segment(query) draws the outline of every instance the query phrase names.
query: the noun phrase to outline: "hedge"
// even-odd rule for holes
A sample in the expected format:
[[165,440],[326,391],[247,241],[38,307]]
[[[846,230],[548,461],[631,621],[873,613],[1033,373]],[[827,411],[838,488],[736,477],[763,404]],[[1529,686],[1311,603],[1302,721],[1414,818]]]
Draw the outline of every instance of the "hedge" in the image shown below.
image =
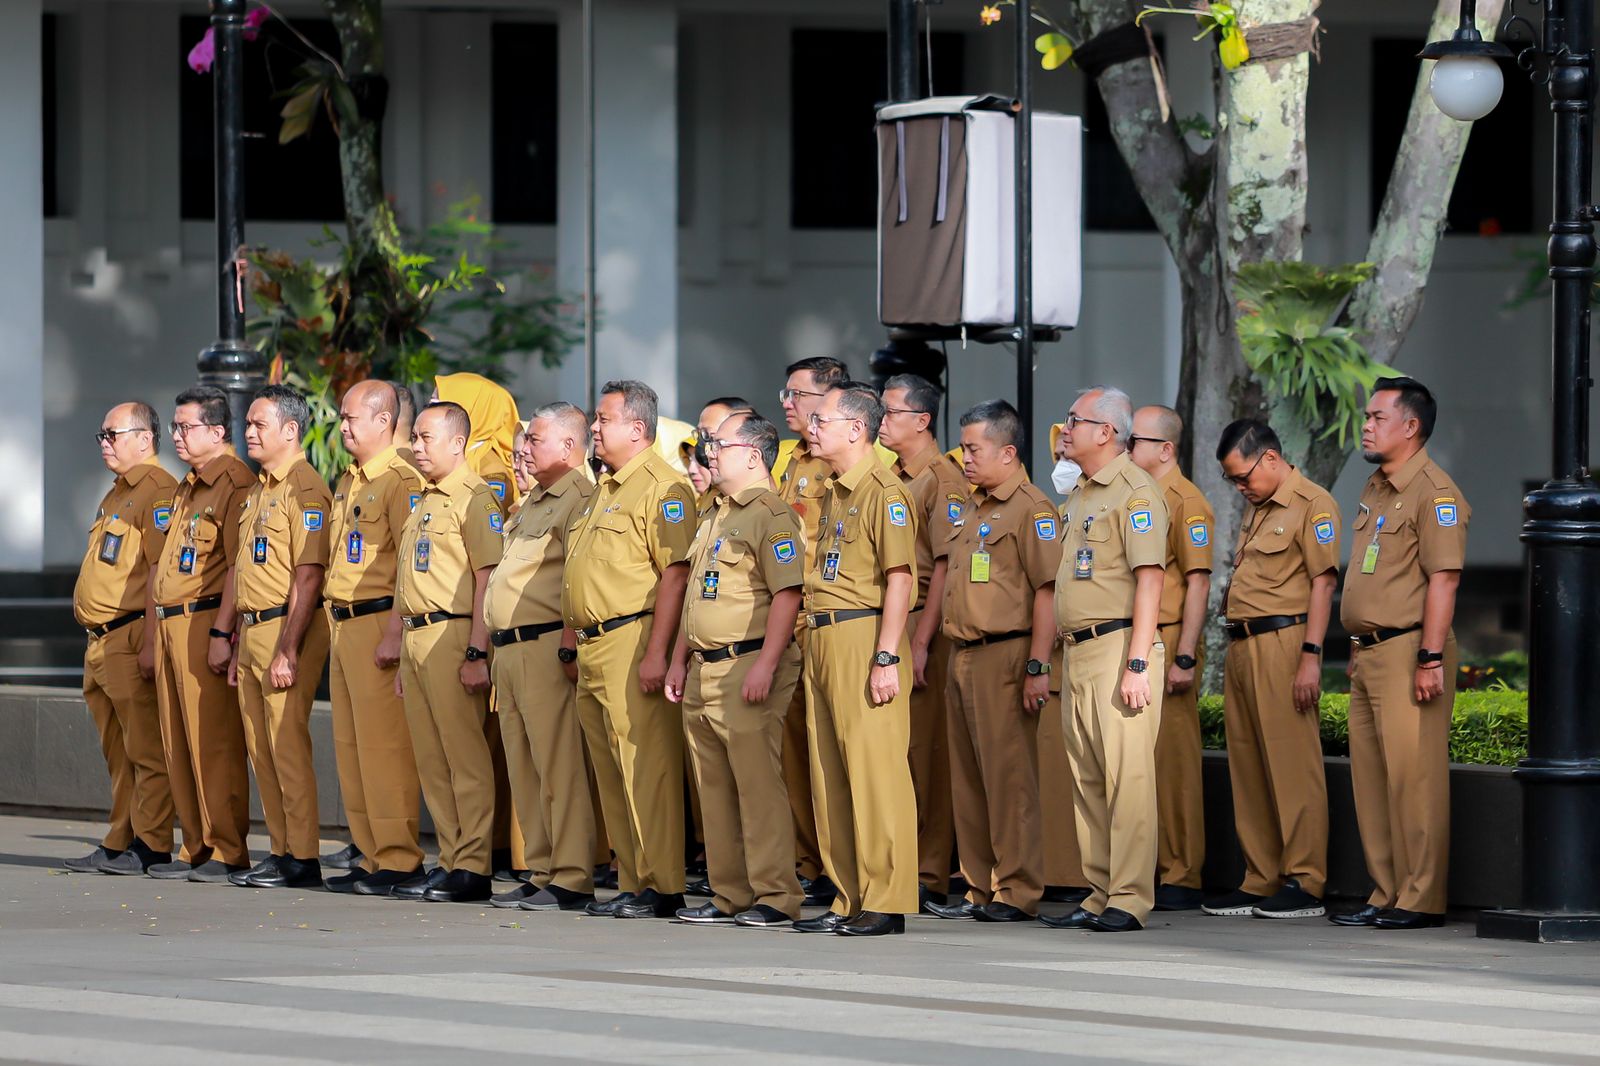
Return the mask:
[[[1456,693],[1449,739],[1450,762],[1512,766],[1526,755],[1528,720],[1528,694],[1524,691],[1496,688]],[[1348,693],[1324,692],[1319,707],[1322,745],[1326,756],[1348,756]],[[1222,696],[1202,694],[1198,702],[1203,744],[1208,749],[1223,750],[1227,749]]]

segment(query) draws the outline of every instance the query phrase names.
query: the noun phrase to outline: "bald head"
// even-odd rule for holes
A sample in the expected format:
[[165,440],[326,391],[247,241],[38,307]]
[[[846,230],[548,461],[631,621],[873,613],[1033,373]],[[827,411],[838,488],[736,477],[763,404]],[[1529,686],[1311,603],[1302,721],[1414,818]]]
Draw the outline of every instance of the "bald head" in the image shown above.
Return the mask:
[[1158,481],[1176,466],[1177,451],[1183,430],[1183,421],[1180,415],[1170,407],[1158,405],[1140,407],[1134,414],[1132,435],[1129,439],[1129,453],[1134,462]]
[[106,467],[119,475],[155,456],[158,449],[158,429],[154,410],[148,404],[135,401],[117,405],[108,411],[100,427],[100,453]]
[[399,405],[394,391],[387,382],[371,379],[357,383],[347,391],[340,406],[341,438],[345,447],[358,463],[366,463],[394,444]]

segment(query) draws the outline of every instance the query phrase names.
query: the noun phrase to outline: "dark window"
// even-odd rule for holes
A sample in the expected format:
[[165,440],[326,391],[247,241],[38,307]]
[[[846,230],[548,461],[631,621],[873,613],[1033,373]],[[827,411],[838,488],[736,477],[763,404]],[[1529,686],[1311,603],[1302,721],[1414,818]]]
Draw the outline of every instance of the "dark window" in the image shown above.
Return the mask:
[[[331,221],[344,217],[337,138],[325,113],[319,113],[309,132],[286,145],[278,144],[279,114],[286,100],[276,94],[297,84],[297,70],[306,60],[306,47],[273,18],[263,25],[255,40],[244,43],[244,149],[246,218],[258,221]],[[208,220],[215,217],[214,192],[213,75],[198,74],[187,67],[187,53],[204,35],[210,24],[206,16],[186,16],[179,19],[177,67],[180,80],[180,202],[182,219]],[[296,18],[293,25],[326,54],[339,56],[337,35],[330,21]]]
[[558,62],[557,27],[549,24],[495,23],[492,32],[491,62],[492,70],[492,212],[495,223],[555,224],[557,205]]
[[1106,106],[1094,80],[1085,77],[1085,131],[1084,166],[1085,228],[1089,230],[1112,231],[1153,231],[1156,227],[1137,188],[1133,177],[1114,140]]
[[[880,31],[794,30],[791,41],[791,224],[796,229],[833,228],[872,229],[877,223],[877,159],[873,128],[875,108],[887,98],[887,34]],[[939,95],[958,92],[963,80],[964,35],[957,33],[935,33],[932,39],[934,87]],[[919,66],[925,62],[926,40],[918,35]],[[918,86],[927,85],[927,71],[918,73]]]
[[[1494,111],[1474,124],[1451,197],[1447,215],[1447,234],[1533,233],[1533,199],[1528,194],[1533,168],[1533,85],[1513,67],[1506,67],[1504,96]],[[1405,128],[1408,106],[1423,62],[1415,58],[1424,43],[1419,39],[1376,39],[1372,48],[1371,161],[1371,220],[1376,221]]]
[[45,218],[61,217],[61,207],[58,191],[59,173],[58,113],[59,103],[57,84],[58,73],[57,54],[58,17],[47,12],[42,19],[42,90],[43,212]]

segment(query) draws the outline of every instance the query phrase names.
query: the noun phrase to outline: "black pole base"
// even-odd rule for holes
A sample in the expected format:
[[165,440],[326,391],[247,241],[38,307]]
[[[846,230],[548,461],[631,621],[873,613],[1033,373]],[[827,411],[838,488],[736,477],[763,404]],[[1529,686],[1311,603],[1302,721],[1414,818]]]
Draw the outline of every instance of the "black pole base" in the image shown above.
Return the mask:
[[1545,912],[1503,909],[1481,911],[1478,917],[1476,936],[1486,939],[1516,940],[1533,943],[1577,942],[1600,942],[1600,913]]
[[246,342],[220,339],[199,354],[197,361],[199,384],[217,387],[228,393],[232,415],[232,436],[237,454],[243,459],[247,454],[244,435],[246,413],[256,392],[266,384],[268,363],[265,355]]

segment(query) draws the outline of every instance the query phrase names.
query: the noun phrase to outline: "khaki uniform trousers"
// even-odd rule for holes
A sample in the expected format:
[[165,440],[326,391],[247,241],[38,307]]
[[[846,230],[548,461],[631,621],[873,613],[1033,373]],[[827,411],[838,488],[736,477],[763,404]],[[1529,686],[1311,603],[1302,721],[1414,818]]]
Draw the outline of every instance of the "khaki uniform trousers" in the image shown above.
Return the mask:
[[1367,868],[1376,885],[1369,904],[1433,914],[1446,912],[1450,823],[1448,740],[1455,693],[1458,654],[1454,634],[1447,636],[1444,650],[1442,694],[1423,706],[1414,702],[1413,683],[1421,637],[1420,630],[1354,652],[1349,721],[1352,778],[1357,816]]
[[639,667],[652,630],[651,615],[579,644],[578,713],[591,754],[607,832],[616,856],[619,891],[639,893],[650,888],[665,895],[682,894],[685,885],[684,848],[683,721],[681,709],[667,701],[662,691],[644,695],[639,688]]
[[471,630],[470,619],[457,618],[404,632],[400,670],[406,715],[423,795],[435,827],[440,866],[449,871],[461,870],[487,876],[491,875],[491,838],[494,816],[494,777],[489,746],[485,736],[488,693],[468,694],[459,678]]
[[1120,684],[1129,655],[1131,628],[1068,647],[1065,694],[1070,692],[1070,709],[1064,705],[1066,744],[1074,778],[1074,805],[1083,869],[1092,892],[1082,906],[1096,915],[1113,906],[1143,922],[1154,907],[1154,877],[1157,853],[1155,747],[1161,716],[1163,686],[1156,682],[1165,674],[1165,649],[1159,641],[1152,646],[1148,661],[1152,703],[1138,712],[1130,709],[1120,696]]
[[320,838],[317,787],[309,727],[310,711],[330,646],[326,618],[318,611],[310,620],[300,651],[295,684],[289,689],[275,689],[267,675],[285,618],[243,626],[239,638],[238,673],[238,697],[245,724],[245,738],[269,835],[271,853],[303,860],[318,859]]
[[903,637],[898,653],[899,694],[887,705],[873,706],[867,689],[879,618],[863,617],[808,631],[804,667],[814,808],[824,869],[839,890],[831,909],[836,913],[853,916],[865,910],[883,913],[914,913],[919,909],[916,804],[909,766],[911,668],[908,641]]
[[758,652],[715,663],[703,663],[691,653],[683,703],[686,734],[704,818],[708,872],[716,908],[734,915],[763,903],[793,918],[798,917],[803,897],[795,871],[793,824],[783,777],[784,717],[801,670],[801,653],[792,644],[779,659],[767,700],[759,705],[746,704],[741,691]]
[[566,676],[557,655],[560,633],[552,633],[491,651],[499,720],[515,804],[525,843],[525,862],[536,887],[552,885],[583,894],[592,894],[596,830],[582,728],[578,721],[575,688]]
[[[807,718],[807,692],[802,665],[802,676],[796,686],[784,720],[783,773],[792,819],[796,850],[797,876],[812,881],[822,874],[822,862],[813,801]],[[796,644],[803,656],[807,632],[803,625],[796,630]]]
[[1327,865],[1328,807],[1318,713],[1297,712],[1293,700],[1293,680],[1300,658],[1305,629],[1304,623],[1230,643],[1225,660],[1224,701],[1231,787],[1237,834],[1247,870],[1240,890],[1257,895],[1275,894],[1285,878],[1294,877],[1303,891],[1320,898],[1325,890]]
[[103,846],[112,851],[126,850],[136,837],[155,852],[172,852],[174,811],[162,741],[155,685],[140,676],[137,660],[147,622],[139,619],[89,643],[85,652],[83,694],[97,727],[112,787],[112,802]]
[[1039,718],[1037,733],[1043,880],[1047,886],[1086,888],[1076,831],[1072,773],[1066,750],[1061,689],[1065,682],[1065,650],[1058,645],[1054,652],[1050,698]]
[[363,869],[405,872],[417,869],[424,861],[418,838],[420,785],[402,698],[395,694],[396,667],[378,668],[374,656],[390,617],[385,611],[340,621],[331,621],[330,682],[333,739],[341,794],[352,840],[363,854]]
[[[1195,683],[1183,693],[1165,693],[1165,677],[1159,678],[1163,691],[1160,725],[1155,748],[1157,789],[1158,837],[1157,883],[1200,889],[1205,852],[1201,736],[1197,707],[1200,681],[1204,668],[1204,646],[1196,649]],[[1160,627],[1160,638],[1168,649],[1176,649],[1182,625],[1174,624]]]
[[973,903],[1003,902],[1035,915],[1043,890],[1043,861],[1040,825],[1037,733],[1041,720],[1021,708],[1024,669],[1031,643],[1024,638],[951,651],[946,696],[949,727],[949,749],[955,787],[955,829],[963,876],[971,887],[967,897]]
[[249,867],[249,784],[243,721],[238,697],[224,675],[214,674],[207,664],[209,632],[215,621],[215,609],[187,616],[176,615],[158,623],[156,678],[162,737],[172,797],[183,835],[181,860],[197,866],[213,858],[228,865]]
[[[917,807],[918,827],[919,883],[941,897],[948,893],[955,832],[953,820],[952,769],[946,721],[946,672],[951,652],[950,641],[941,634],[936,634],[929,647],[925,687],[910,692],[910,766]],[[920,611],[912,611],[907,624],[908,632],[918,624]]]

